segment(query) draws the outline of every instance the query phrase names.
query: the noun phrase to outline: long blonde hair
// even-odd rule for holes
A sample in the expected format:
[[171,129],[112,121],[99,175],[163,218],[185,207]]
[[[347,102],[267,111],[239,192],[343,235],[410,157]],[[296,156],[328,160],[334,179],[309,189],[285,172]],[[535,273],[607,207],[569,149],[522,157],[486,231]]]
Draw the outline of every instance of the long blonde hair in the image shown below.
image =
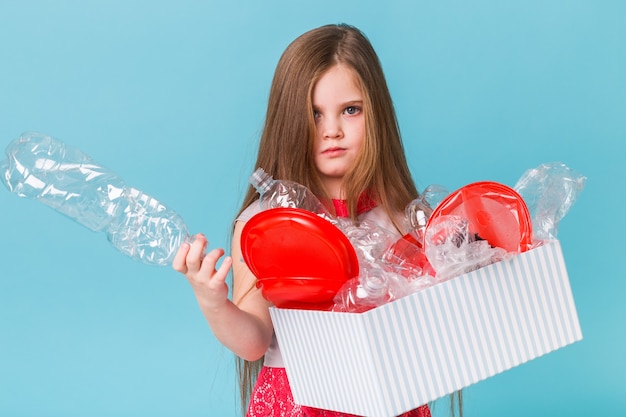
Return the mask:
[[[340,63],[352,69],[364,98],[365,137],[363,146],[359,156],[343,180],[343,193],[347,201],[350,216],[355,219],[358,196],[366,190],[388,214],[400,232],[402,228],[397,217],[409,202],[417,197],[418,193],[408,167],[393,105],[380,62],[370,42],[360,30],[348,25],[341,24],[323,26],[307,32],[297,38],[286,48],[277,65],[270,91],[264,128],[261,136],[255,168],[260,167],[277,179],[290,180],[307,186],[319,198],[327,201],[329,197],[315,168],[312,152],[315,135],[315,125],[313,117],[312,92],[317,81],[332,67]],[[262,360],[250,362],[239,359],[238,364],[241,399],[244,413],[252,391],[256,377],[262,365]],[[256,190],[249,186],[240,211],[242,211],[258,198]]]

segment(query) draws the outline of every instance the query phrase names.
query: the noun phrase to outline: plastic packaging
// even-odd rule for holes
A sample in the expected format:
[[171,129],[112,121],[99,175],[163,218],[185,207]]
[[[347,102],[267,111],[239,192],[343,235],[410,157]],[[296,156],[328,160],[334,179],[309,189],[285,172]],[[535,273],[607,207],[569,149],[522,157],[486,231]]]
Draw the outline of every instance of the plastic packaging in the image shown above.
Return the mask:
[[[404,223],[410,232],[398,239],[397,235],[368,220],[356,221],[346,218],[329,219],[348,239],[358,259],[358,276],[350,279],[335,293],[331,310],[341,312],[363,312],[452,278],[499,261],[533,247],[533,226],[525,199],[531,201],[535,217],[550,236],[554,236],[554,226],[572,204],[585,179],[558,165],[543,165],[541,169],[529,170],[517,187],[523,194],[512,188],[495,182],[485,181],[469,184],[452,193],[440,186],[430,186],[406,207]],[[254,181],[262,197],[262,208],[283,207],[307,207],[308,211],[327,213],[316,197],[304,197],[312,194],[303,186],[287,182],[278,185],[261,170]],[[303,297],[301,301],[309,305],[320,296],[326,302],[331,291],[321,293],[329,288],[327,282],[295,277],[289,288],[284,281],[270,276],[264,289],[274,291],[281,301],[293,302],[294,294]],[[267,249],[265,260],[271,265],[278,264],[278,253],[259,241],[258,245]],[[296,265],[305,264],[304,260],[293,261],[296,255],[289,255],[289,263]],[[299,253],[312,247],[306,236],[303,248],[298,248]],[[287,233],[276,232],[282,242]],[[331,242],[330,233],[322,232]],[[325,303],[315,305],[325,309]],[[293,190],[300,190],[294,197]],[[320,259],[315,264],[324,264]],[[305,294],[311,289],[312,295]],[[339,273],[333,275],[347,277]],[[276,286],[270,289],[269,283]]]
[[487,240],[492,246],[502,248],[509,252],[524,252],[532,247],[532,226],[529,211],[522,197],[513,189],[503,184],[491,181],[480,181],[465,185],[448,195],[435,209],[428,219],[427,229],[441,217],[450,215],[459,216],[467,220],[469,231],[482,239]]
[[335,224],[348,238],[355,249],[362,269],[370,264],[377,263],[383,258],[384,254],[394,242],[394,235],[389,231],[372,221],[366,220],[362,220],[357,223],[347,218],[338,218]]
[[432,277],[436,274],[425,255],[424,246],[424,237],[428,220],[434,209],[449,193],[447,189],[439,185],[429,185],[419,196],[408,204],[405,209],[405,218],[409,232],[393,243],[383,255],[383,260],[392,270],[411,280],[424,276]]
[[532,220],[534,238],[538,241],[556,239],[559,223],[577,199],[585,185],[586,177],[578,173],[560,162],[542,164],[535,168],[527,170],[519,179],[514,188],[522,197],[527,204]]
[[[419,196],[419,197],[410,202],[405,209],[405,215],[411,230],[417,232],[418,234],[424,231],[427,222],[433,211],[450,193],[445,187],[435,184],[430,184]],[[423,236],[416,236],[418,241],[423,240]]]
[[332,310],[338,312],[353,312],[360,313],[408,295],[409,291],[409,284],[406,279],[393,273],[381,269],[376,267],[371,267],[365,269],[362,275],[347,282],[337,293],[334,300],[335,303]]
[[429,223],[425,237],[425,253],[430,263],[436,272],[437,282],[441,282],[504,259],[507,255],[507,251],[499,247],[492,247],[487,240],[483,240],[476,234],[470,231],[469,222],[466,218],[454,215],[446,215],[438,218],[437,222]]
[[7,160],[0,162],[1,179],[9,190],[21,197],[37,200],[91,230],[106,233],[109,242],[122,253],[145,264],[162,265],[171,264],[176,251],[183,242],[190,239],[187,227],[179,215],[152,197],[135,188],[128,187],[117,174],[99,165],[79,149],[70,146],[48,135],[32,132],[26,132],[9,144],[6,150]]
[[314,213],[329,220],[333,217],[324,205],[307,187],[293,181],[275,179],[261,168],[258,168],[249,178],[250,184],[256,189],[260,196],[260,204],[262,210],[281,207],[284,208],[300,208]]
[[348,282],[337,294],[333,311],[363,312],[427,287],[433,284],[435,274],[426,257],[423,248],[423,238],[428,217],[432,211],[431,204],[435,204],[449,193],[441,186],[430,186],[419,197],[406,206],[405,221],[410,232],[400,238],[371,221],[364,220],[357,224],[348,219],[337,219],[337,225],[348,237],[356,250],[360,261],[360,276]]

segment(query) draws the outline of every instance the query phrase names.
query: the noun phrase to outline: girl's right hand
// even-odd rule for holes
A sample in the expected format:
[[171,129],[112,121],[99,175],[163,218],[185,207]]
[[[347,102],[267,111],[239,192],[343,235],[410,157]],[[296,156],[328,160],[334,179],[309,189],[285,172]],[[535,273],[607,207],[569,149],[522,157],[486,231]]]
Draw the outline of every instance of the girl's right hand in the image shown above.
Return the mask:
[[183,243],[179,249],[175,257],[172,265],[175,270],[185,275],[191,286],[202,309],[208,311],[218,309],[228,301],[228,286],[225,282],[232,264],[232,257],[226,256],[219,267],[217,265],[218,261],[224,254],[224,250],[220,248],[213,249],[205,255],[208,242],[204,235],[198,234],[191,245],[188,243]]
[[206,236],[198,235],[192,244],[183,243],[173,261],[173,268],[185,275],[191,285],[203,314],[217,339],[225,346],[238,356],[247,360],[257,360],[265,354],[272,340],[273,328],[269,311],[269,305],[255,285],[256,280],[243,261],[237,263],[233,273],[233,302],[228,298],[229,288],[225,282],[234,259],[242,259],[239,241],[243,223],[238,221],[235,226],[231,251],[232,255],[224,257],[219,268],[217,263],[224,254],[224,249],[214,249],[204,255],[207,245]]

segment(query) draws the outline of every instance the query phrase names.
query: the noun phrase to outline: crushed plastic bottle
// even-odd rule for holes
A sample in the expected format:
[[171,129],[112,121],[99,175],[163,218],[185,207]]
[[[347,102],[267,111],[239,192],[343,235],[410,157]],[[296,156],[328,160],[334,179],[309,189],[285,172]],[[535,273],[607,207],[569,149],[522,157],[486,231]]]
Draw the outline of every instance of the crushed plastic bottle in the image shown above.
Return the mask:
[[[405,216],[409,223],[409,228],[413,231],[420,233],[423,231],[429,218],[433,211],[449,193],[449,189],[437,184],[431,184],[425,188],[418,198],[411,201],[405,208]],[[417,240],[422,241],[423,236]]]
[[561,162],[543,163],[532,169],[525,171],[514,187],[527,204],[532,220],[534,237],[537,241],[556,239],[560,222],[578,198],[586,183],[586,177]]
[[395,271],[408,278],[412,279],[425,276],[434,276],[435,272],[428,260],[425,253],[424,244],[426,227],[428,220],[434,209],[449,193],[447,189],[438,185],[429,185],[419,197],[411,201],[405,208],[405,218],[408,225],[409,232],[396,241],[383,255],[383,260],[393,267]]
[[109,242],[122,253],[145,264],[170,265],[182,242],[191,240],[186,224],[178,214],[152,197],[135,188],[128,187],[117,174],[99,165],[79,149],[69,146],[57,139],[41,133],[26,132],[7,146],[6,153],[8,159],[0,162],[0,177],[8,190],[22,197],[37,200],[91,230],[106,233]]
[[466,218],[455,215],[440,216],[436,224],[430,224],[426,231],[425,238],[425,253],[436,274],[439,283],[502,260],[507,256],[507,251],[499,247],[493,247],[485,240],[479,238],[475,233],[470,233],[469,222]]
[[281,207],[288,208],[299,208],[310,211],[330,221],[333,217],[321,201],[308,188],[303,185],[293,181],[275,179],[261,168],[258,168],[249,178],[250,184],[256,189],[260,196],[260,204],[262,210]]
[[388,271],[384,271],[376,267],[369,267],[360,276],[349,281],[339,290],[334,299],[334,304],[332,310],[336,312],[348,312],[361,313],[408,295],[409,291],[409,283],[402,277]]

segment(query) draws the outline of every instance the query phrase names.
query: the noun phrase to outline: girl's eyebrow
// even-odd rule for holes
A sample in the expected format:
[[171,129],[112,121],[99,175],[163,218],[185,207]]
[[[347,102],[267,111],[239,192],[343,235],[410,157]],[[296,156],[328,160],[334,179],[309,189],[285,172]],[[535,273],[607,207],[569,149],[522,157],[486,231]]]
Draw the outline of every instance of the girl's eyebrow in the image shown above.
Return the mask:
[[363,104],[363,100],[359,99],[355,100],[350,100],[343,103],[342,106],[347,107],[345,106],[357,105],[361,105]]
[[[360,99],[356,99],[354,100],[350,100],[340,103],[338,107],[343,108],[356,105],[363,105],[364,100]],[[317,111],[319,110],[319,106],[314,103],[312,104],[313,110]]]

